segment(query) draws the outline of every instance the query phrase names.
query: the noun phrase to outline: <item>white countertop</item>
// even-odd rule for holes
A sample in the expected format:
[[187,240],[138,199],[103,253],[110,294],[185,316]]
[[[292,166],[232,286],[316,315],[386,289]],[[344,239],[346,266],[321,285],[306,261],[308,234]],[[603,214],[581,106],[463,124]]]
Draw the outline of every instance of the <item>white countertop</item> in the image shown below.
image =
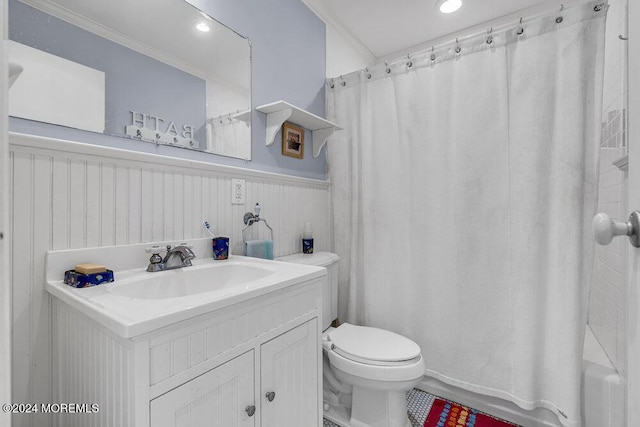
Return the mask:
[[[74,288],[63,283],[62,278],[65,269],[70,269],[81,260],[92,262],[101,258],[95,254],[83,256],[83,250],[58,252],[48,252],[47,291],[122,337],[130,338],[144,334],[160,328],[254,298],[297,284],[325,276],[326,268],[238,256],[231,256],[228,260],[220,261],[205,256],[194,259],[192,267],[150,273],[146,271],[146,265],[139,268],[118,270],[118,266],[106,266],[114,271],[115,282],[84,288]],[[134,286],[144,280],[172,280],[188,274],[198,273],[200,277],[211,274],[212,282],[216,279],[216,268],[225,265],[236,268],[253,267],[267,270],[262,277],[231,286],[184,296],[157,298],[145,298],[127,296],[122,291],[122,286]],[[133,245],[136,251],[142,245]],[[59,273],[50,271],[51,267],[59,271]],[[99,251],[99,247],[88,251]]]

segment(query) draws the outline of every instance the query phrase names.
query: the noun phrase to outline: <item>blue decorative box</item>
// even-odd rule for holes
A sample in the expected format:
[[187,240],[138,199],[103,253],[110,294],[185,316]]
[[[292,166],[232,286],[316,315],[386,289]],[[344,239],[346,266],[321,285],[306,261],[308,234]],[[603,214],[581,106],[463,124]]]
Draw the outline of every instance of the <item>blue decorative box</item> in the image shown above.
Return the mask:
[[74,270],[65,271],[64,283],[75,288],[82,288],[99,285],[104,283],[114,282],[114,276],[113,271],[109,270],[100,273],[84,274],[79,273]]

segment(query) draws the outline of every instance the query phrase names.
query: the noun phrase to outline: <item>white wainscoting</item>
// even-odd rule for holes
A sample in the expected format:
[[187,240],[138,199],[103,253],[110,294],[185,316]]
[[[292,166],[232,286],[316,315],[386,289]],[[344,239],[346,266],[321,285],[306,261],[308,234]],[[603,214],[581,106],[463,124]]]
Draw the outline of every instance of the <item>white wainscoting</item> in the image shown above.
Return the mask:
[[[243,214],[259,202],[262,207],[261,215],[274,229],[274,256],[281,256],[301,251],[300,236],[305,222],[312,222],[316,250],[332,249],[330,214],[330,183],[322,181],[180,159],[21,134],[10,134],[11,236],[11,266],[13,321],[13,401],[17,403],[51,402],[51,369],[50,298],[44,289],[45,251],[51,250],[188,239],[208,236],[201,223],[207,219],[217,234],[230,236],[233,254],[242,254],[244,247],[242,242]],[[246,205],[231,205],[231,178],[246,179]],[[14,426],[46,427],[51,424],[47,416],[38,415],[14,416]],[[261,224],[247,238],[269,238],[268,230]]]

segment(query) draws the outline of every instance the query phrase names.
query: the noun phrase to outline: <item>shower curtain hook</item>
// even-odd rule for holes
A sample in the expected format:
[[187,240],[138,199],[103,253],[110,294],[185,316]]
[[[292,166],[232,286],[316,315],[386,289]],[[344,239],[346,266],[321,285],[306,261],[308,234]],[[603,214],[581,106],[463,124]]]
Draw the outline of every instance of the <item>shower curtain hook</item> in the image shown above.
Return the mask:
[[407,68],[411,68],[412,66],[413,65],[411,60],[410,59],[410,53],[407,53],[407,60],[408,60],[406,64]]
[[385,71],[388,75],[389,74],[391,73],[391,69],[388,67],[388,63],[389,62],[385,61],[385,65],[386,69]]
[[516,32],[517,35],[522,35],[524,32],[524,28],[522,27],[522,23],[523,19],[521,16],[519,22],[520,26]]
[[564,8],[564,4],[561,4],[560,12],[561,11],[562,12]]
[[370,72],[369,71],[368,67],[365,67],[365,71],[366,73],[367,79],[371,79],[372,76]]

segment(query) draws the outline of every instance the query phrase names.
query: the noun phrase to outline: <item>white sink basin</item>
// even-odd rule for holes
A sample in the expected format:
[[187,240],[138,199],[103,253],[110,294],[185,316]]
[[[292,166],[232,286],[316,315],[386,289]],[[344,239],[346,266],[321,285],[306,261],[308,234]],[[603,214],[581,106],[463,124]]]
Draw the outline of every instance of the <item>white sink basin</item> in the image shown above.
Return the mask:
[[265,277],[275,272],[262,266],[255,266],[235,261],[227,261],[219,264],[202,264],[184,268],[140,275],[120,281],[114,286],[108,286],[106,290],[115,295],[141,299],[160,299],[175,298],[221,290],[226,288],[239,287],[245,286],[254,281]]
[[[124,338],[135,337],[169,325],[220,309],[300,283],[325,276],[326,268],[237,256],[222,261],[212,260],[210,239],[193,239],[192,243],[197,256],[191,267],[152,273],[145,271],[149,255],[144,253],[145,244],[49,252],[47,256],[47,291],[65,303],[70,305]],[[115,282],[79,289],[64,284],[62,280],[64,271],[82,262],[102,263],[115,272]]]

